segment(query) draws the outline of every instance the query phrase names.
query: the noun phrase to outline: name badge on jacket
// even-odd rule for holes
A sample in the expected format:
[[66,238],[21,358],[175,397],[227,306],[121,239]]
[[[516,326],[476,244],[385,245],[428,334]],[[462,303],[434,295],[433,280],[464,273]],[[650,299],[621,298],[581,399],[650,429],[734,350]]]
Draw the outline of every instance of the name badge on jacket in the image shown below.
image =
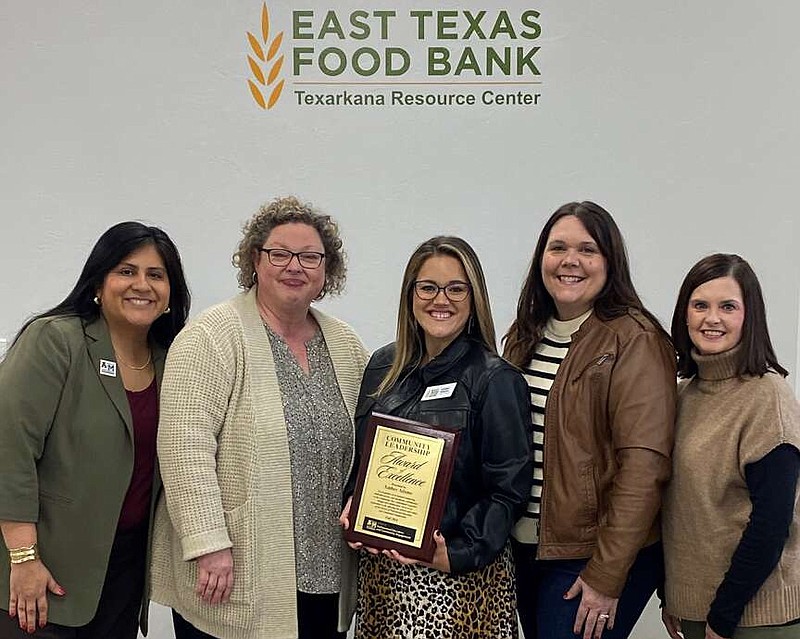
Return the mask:
[[426,389],[420,401],[425,401],[446,398],[452,396],[458,382],[453,382],[451,383],[431,386]]
[[112,377],[116,377],[116,370],[117,366],[115,362],[103,359],[101,359],[99,365],[99,371],[100,375]]

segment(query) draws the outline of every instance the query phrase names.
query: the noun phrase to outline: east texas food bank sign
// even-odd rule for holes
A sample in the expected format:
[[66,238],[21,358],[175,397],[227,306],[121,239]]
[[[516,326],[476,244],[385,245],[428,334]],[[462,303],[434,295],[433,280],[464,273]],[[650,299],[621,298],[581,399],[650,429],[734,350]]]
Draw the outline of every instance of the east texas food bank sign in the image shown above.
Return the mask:
[[540,104],[542,79],[537,57],[541,48],[537,43],[542,34],[540,11],[530,8],[516,10],[494,9],[441,9],[429,7],[402,10],[390,8],[342,10],[333,8],[325,10],[292,8],[285,20],[271,17],[268,5],[262,4],[259,29],[247,30],[248,87],[255,102],[263,109],[270,109],[279,103],[296,107],[450,107],[501,106],[532,107]]

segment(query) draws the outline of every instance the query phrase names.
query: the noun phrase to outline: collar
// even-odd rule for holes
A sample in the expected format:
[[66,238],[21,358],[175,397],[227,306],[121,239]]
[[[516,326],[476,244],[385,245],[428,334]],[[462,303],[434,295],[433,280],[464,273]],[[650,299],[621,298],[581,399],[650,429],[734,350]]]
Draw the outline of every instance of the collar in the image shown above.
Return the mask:
[[110,341],[110,335],[105,321],[101,313],[94,320],[82,320],[84,332],[94,343],[108,340]]
[[[98,344],[98,348],[105,354],[106,358],[111,359],[115,361],[115,357],[108,327],[102,314],[98,314],[96,318],[92,320],[81,320],[83,327],[84,333],[89,340],[91,344]],[[149,342],[152,352],[153,362],[158,364],[156,368],[160,375],[166,355],[166,350],[150,338]]]
[[101,313],[96,319],[89,321],[82,321],[89,354],[94,371],[107,395],[114,405],[125,425],[131,438],[133,438],[133,427],[129,404],[121,378],[116,372],[113,377],[99,374],[103,361],[116,362],[116,357],[105,320]]
[[697,378],[709,381],[719,381],[738,377],[738,368],[741,351],[741,344],[737,344],[735,347],[722,353],[709,355],[701,355],[693,348],[690,355],[698,366]]
[[545,326],[545,331],[549,333],[560,340],[569,340],[573,334],[577,332],[583,324],[593,313],[593,308],[591,308],[579,316],[569,320],[557,320],[554,316],[550,318]]
[[578,329],[571,336],[571,340],[573,343],[579,340],[585,335],[590,333],[595,326],[604,324],[604,322],[598,318],[593,309],[586,319],[582,321]]
[[464,357],[468,353],[475,342],[462,331],[441,353],[432,359],[422,367],[413,364],[412,369],[419,368],[419,374],[424,384],[437,377]]

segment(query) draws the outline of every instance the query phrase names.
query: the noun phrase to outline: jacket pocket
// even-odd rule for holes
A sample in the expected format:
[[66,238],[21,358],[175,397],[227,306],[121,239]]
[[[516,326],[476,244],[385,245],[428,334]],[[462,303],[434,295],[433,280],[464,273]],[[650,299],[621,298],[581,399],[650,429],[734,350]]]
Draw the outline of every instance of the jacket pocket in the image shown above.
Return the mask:
[[53,503],[64,505],[70,505],[74,503],[73,499],[69,497],[54,493],[44,490],[40,490],[39,495],[40,500],[47,501]]
[[252,504],[250,500],[229,511],[224,512],[226,526],[233,545],[232,549],[234,568],[234,584],[231,594],[230,601],[238,608],[245,608],[249,610],[252,608],[254,596],[253,589],[253,582],[255,566],[253,545],[255,541],[253,533],[252,513]]
[[597,483],[595,479],[594,466],[593,462],[586,462],[580,466],[580,477],[583,494],[581,511],[582,517],[581,524],[588,532],[596,529],[598,522],[598,496]]
[[436,399],[418,401],[415,408],[416,415],[412,418],[434,426],[440,426],[454,430],[461,430],[466,429],[470,426],[472,404],[464,386],[460,383],[455,386],[452,396]]
[[454,408],[427,408],[419,411],[417,420],[433,426],[439,426],[455,430],[463,430],[469,426],[470,412],[468,409]]

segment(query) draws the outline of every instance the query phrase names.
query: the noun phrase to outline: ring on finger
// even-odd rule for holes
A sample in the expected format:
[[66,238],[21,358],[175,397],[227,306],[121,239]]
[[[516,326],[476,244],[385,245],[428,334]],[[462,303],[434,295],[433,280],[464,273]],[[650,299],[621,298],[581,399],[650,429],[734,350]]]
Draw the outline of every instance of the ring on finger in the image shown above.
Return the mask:
[[607,621],[610,617],[611,616],[607,613],[599,613],[597,619],[604,622]]

